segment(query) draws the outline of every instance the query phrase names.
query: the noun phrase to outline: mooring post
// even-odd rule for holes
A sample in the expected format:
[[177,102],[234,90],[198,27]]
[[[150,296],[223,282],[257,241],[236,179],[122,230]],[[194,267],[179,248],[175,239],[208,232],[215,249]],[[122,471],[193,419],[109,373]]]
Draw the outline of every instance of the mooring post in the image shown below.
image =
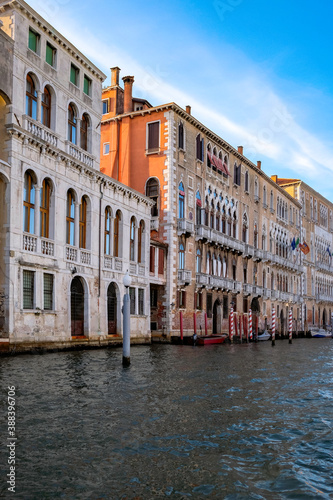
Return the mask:
[[196,321],[196,314],[194,311],[193,315],[194,329],[194,334],[195,336],[197,332]]
[[250,308],[249,311],[248,322],[249,338],[251,342],[252,340],[252,311]]
[[290,308],[289,313],[289,326],[288,324],[289,328],[289,344],[293,343],[292,342],[292,311]]
[[234,316],[233,307],[231,307],[230,312],[229,330],[229,338],[230,342],[233,342],[234,326]]
[[205,312],[205,335],[208,335],[208,323],[207,316],[207,312]]
[[272,307],[272,346],[275,346],[275,309],[276,308]]
[[123,279],[123,283],[125,287],[125,292],[123,300],[123,358],[122,363],[124,367],[130,366],[130,304],[129,287],[131,283],[131,278],[127,271]]
[[180,335],[181,341],[183,344],[183,314],[181,310],[180,312]]

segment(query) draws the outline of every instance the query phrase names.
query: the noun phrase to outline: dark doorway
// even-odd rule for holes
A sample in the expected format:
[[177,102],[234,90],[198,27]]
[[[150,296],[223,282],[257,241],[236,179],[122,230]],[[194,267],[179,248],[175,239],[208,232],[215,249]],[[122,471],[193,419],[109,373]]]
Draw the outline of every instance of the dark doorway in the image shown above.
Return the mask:
[[326,310],[324,307],[323,314],[323,328],[325,328],[327,324],[327,319]]
[[108,335],[116,335],[117,333],[117,304],[116,285],[113,283],[111,283],[108,288],[107,295],[107,303],[108,325]]
[[75,277],[71,284],[71,336],[84,336],[84,291],[83,286],[79,277]]
[[283,309],[281,309],[280,316],[280,324],[281,334],[284,335],[285,328],[284,321],[284,316]]
[[221,302],[218,298],[214,303],[213,310],[213,318],[212,333],[215,334],[221,334],[222,320],[222,311]]

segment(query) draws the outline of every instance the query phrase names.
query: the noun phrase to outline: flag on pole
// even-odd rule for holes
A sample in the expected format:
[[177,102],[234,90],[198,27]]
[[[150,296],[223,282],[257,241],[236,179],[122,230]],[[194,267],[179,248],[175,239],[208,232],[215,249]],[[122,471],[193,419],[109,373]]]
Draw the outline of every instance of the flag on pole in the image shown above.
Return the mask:
[[299,239],[298,237],[295,243],[295,248],[298,249],[299,243]]
[[329,245],[326,250],[331,258],[332,254],[330,251],[329,247]]
[[291,242],[291,246],[292,250],[295,250],[296,246],[295,237],[294,237]]
[[304,240],[303,244],[300,244],[299,246],[301,251],[306,255],[310,252],[310,249],[307,243]]

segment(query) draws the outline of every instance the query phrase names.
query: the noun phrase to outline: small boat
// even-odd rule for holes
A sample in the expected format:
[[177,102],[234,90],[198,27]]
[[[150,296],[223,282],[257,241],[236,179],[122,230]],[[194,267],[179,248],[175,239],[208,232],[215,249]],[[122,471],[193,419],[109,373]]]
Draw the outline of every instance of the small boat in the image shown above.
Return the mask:
[[312,337],[315,338],[331,338],[333,333],[322,328],[312,328],[310,331]]
[[213,335],[202,336],[198,336],[197,340],[197,344],[200,345],[220,344],[224,343],[227,337],[226,335],[217,335],[211,334]]
[[265,341],[270,339],[271,337],[271,335],[265,330],[262,334],[258,335],[258,341]]

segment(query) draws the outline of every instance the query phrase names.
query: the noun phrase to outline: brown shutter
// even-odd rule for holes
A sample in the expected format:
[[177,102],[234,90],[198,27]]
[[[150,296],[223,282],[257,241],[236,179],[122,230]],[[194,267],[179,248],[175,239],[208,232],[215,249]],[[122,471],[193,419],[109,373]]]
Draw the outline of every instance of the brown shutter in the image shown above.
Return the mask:
[[159,122],[153,122],[155,123],[150,123],[148,126],[148,151],[152,151],[160,149],[159,148]]
[[150,247],[150,272],[153,273],[155,272],[155,247],[151,246]]
[[164,275],[164,250],[161,248],[159,248],[158,265],[158,274],[160,275]]

